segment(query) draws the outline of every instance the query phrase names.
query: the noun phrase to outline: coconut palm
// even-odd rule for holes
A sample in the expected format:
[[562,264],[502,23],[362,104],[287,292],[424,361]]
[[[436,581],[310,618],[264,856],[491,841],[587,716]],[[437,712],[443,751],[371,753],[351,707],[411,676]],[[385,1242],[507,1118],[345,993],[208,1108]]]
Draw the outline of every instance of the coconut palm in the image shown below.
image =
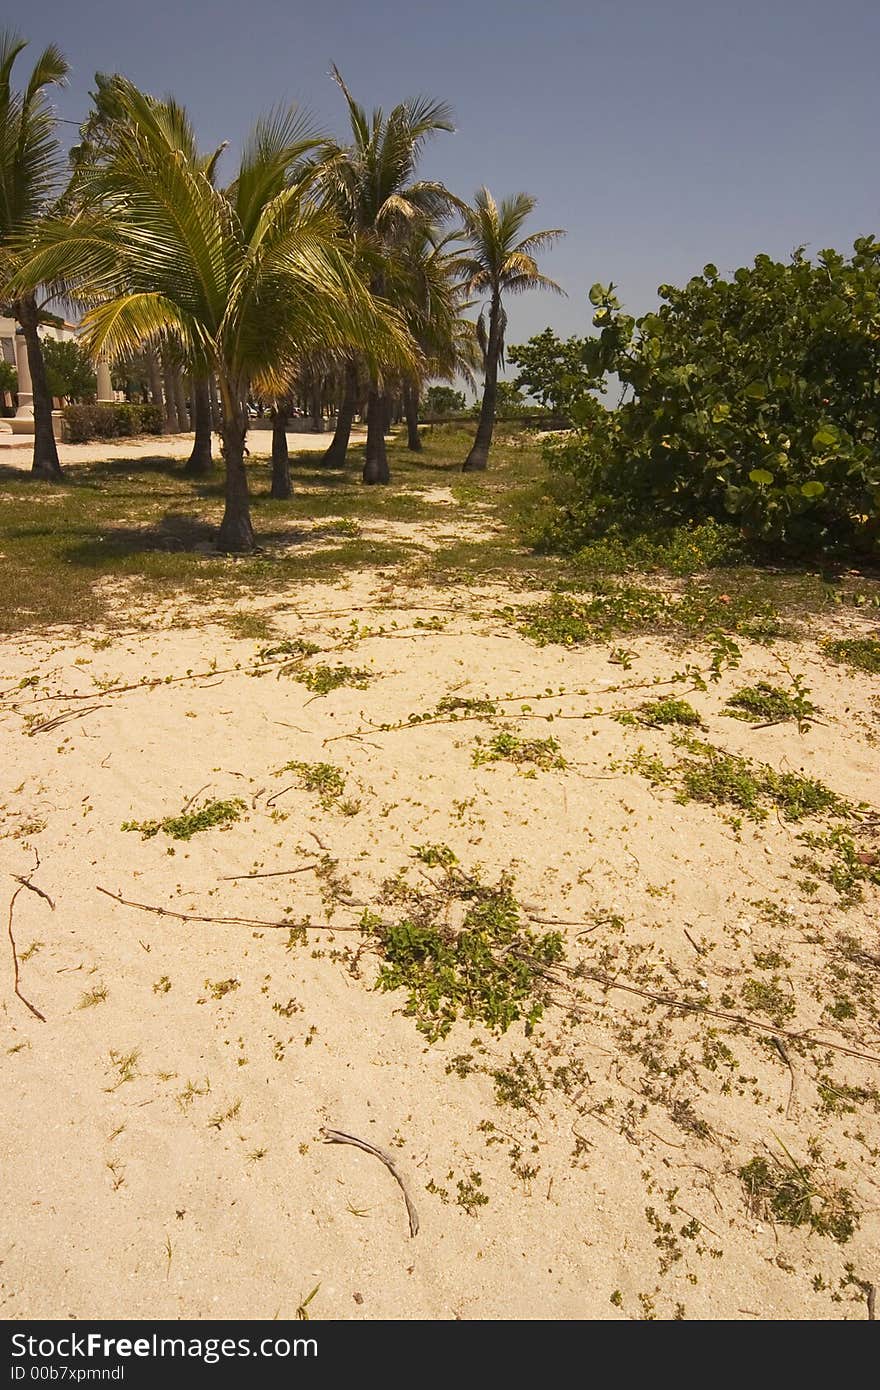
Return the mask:
[[[55,130],[55,118],[48,99],[48,89],[64,83],[69,66],[57,46],[49,45],[40,55],[22,92],[12,90],[13,66],[27,43],[9,30],[0,33],[0,284],[10,278],[37,226],[57,195],[63,164]],[[33,474],[38,478],[57,479],[63,477],[53,431],[52,408],[38,330],[40,312],[37,301],[37,285],[16,291],[9,299],[8,309],[20,324],[25,341],[33,395],[34,427]]]
[[465,472],[486,469],[493,435],[499,366],[503,366],[504,342],[507,319],[503,303],[503,295],[521,293],[531,289],[546,289],[562,294],[560,286],[540,272],[534,254],[565,234],[562,229],[545,230],[520,237],[523,227],[536,204],[536,199],[525,193],[518,193],[497,203],[487,188],[478,189],[473,207],[465,209],[462,233],[465,249],[461,257],[466,294],[487,298],[477,321],[477,331],[483,356],[484,388],[478,427],[474,443],[463,466]]
[[410,233],[403,251],[393,289],[395,302],[400,303],[406,323],[422,354],[422,370],[405,376],[402,383],[402,399],[407,428],[407,445],[412,452],[421,452],[422,446],[418,426],[418,406],[421,388],[427,379],[440,378],[452,381],[457,374],[473,385],[473,373],[481,362],[474,325],[464,314],[471,306],[463,294],[461,257],[457,251],[450,249],[455,240],[455,234],[442,235],[437,228],[417,224]]
[[[356,261],[363,266],[377,295],[384,295],[395,258],[416,223],[429,224],[447,215],[456,201],[440,182],[416,179],[417,166],[426,141],[437,132],[453,130],[449,105],[421,97],[399,103],[387,116],[380,108],[369,114],[354,99],[335,66],[332,73],[346,100],[351,131],[350,145],[330,144],[325,148],[322,178],[326,201],[342,220],[354,247]],[[384,439],[389,412],[382,386],[375,372],[371,374],[367,396],[367,439],[363,479],[366,484],[390,482]],[[346,376],[346,393],[342,401],[337,434],[351,427],[353,393],[357,390],[357,373],[350,369]],[[333,440],[333,459],[337,459],[341,448]]]
[[[118,98],[120,75],[97,72],[95,76],[95,90],[90,93],[92,109],[80,128],[80,143],[71,150],[69,158],[74,174],[65,199],[65,211],[72,213],[84,196],[87,201],[94,170],[112,161],[121,129],[126,123],[125,109]],[[152,349],[147,351],[156,377],[150,380],[154,396],[164,404],[166,433],[185,432],[189,424],[180,355],[173,352],[171,344],[164,344],[162,356],[163,383],[158,374],[158,361]],[[213,470],[210,389],[207,378],[193,378],[191,382],[192,421],[194,432],[193,448],[184,466],[184,472],[190,476],[205,476]],[[160,101],[149,97],[154,108],[163,110],[166,129],[184,159],[198,167],[213,181],[219,158],[226,147],[226,141],[208,155],[199,154],[195,133],[186,110],[171,97]]]
[[87,304],[82,336],[90,352],[117,358],[150,342],[173,340],[195,378],[215,374],[221,400],[221,433],[225,463],[225,510],[217,541],[223,551],[248,551],[254,547],[244,453],[250,387],[271,398],[284,391],[301,356],[321,346],[340,351],[353,346],[375,364],[379,358],[400,368],[410,365],[415,349],[397,314],[377,302],[350,265],[351,257],[334,214],[312,198],[309,156],[319,139],[294,110],[278,110],[258,124],[245,146],[237,178],[227,190],[218,189],[200,164],[182,149],[175,109],[151,99],[120,78],[114,92],[123,113],[108,157],[82,173],[89,196],[75,216],[46,222],[18,283],[59,282]]

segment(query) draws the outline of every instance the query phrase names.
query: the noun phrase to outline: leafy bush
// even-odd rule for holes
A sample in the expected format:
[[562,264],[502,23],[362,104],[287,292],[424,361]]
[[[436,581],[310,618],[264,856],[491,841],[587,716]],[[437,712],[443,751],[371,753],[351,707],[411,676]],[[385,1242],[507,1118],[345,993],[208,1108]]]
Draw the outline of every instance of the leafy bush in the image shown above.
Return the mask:
[[[545,398],[566,404],[579,430],[556,450],[556,463],[573,475],[577,487],[562,527],[585,538],[598,531],[597,520],[610,511],[618,525],[644,524],[673,526],[711,518],[733,522],[745,540],[782,543],[791,548],[877,547],[880,540],[880,396],[876,389],[880,365],[880,242],[865,236],[856,241],[851,259],[826,249],[814,264],[798,250],[787,265],[762,254],[726,281],[710,263],[682,289],[661,285],[662,308],[637,320],[623,313],[612,286],[594,285],[590,293],[598,336],[567,342],[532,340],[532,354],[516,349]],[[609,411],[590,392],[605,389],[611,373],[623,386],[623,404]]]
[[70,442],[75,443],[87,442],[94,439],[110,439],[145,434],[160,434],[164,425],[162,411],[158,405],[121,403],[102,403],[96,404],[67,406],[63,413],[67,424]]
[[69,340],[62,341],[44,337],[41,344],[50,394],[57,399],[65,398],[72,402],[93,400],[96,390],[97,378],[90,359],[79,343]]

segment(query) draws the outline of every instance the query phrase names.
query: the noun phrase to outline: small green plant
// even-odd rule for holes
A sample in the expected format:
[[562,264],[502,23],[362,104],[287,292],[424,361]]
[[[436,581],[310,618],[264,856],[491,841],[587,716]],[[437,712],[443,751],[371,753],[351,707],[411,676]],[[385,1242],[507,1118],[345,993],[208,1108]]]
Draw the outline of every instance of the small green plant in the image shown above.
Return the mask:
[[[508,877],[491,887],[456,869],[448,869],[445,889],[421,896],[396,879],[385,894],[404,903],[410,912],[399,922],[387,923],[365,912],[361,930],[377,942],[383,960],[375,987],[384,990],[404,989],[407,993],[406,1013],[416,1018],[417,1027],[432,1041],[445,1037],[458,1017],[480,1022],[499,1034],[522,1016],[529,1033],[543,1013],[548,991],[545,970],[564,958],[560,933],[537,934],[523,918]],[[456,928],[448,922],[450,904],[457,902],[466,907],[461,927]]]
[[482,1190],[482,1175],[478,1172],[472,1171],[467,1179],[460,1179],[457,1183],[457,1191],[456,1204],[462,1207],[468,1215],[474,1216],[479,1208],[488,1204],[489,1198]]
[[450,868],[458,863],[457,857],[450,847],[444,843],[428,844],[413,847],[413,851],[416,857],[427,866],[432,867],[441,866],[445,868]]
[[323,696],[343,686],[365,689],[376,673],[365,670],[352,668],[344,665],[332,666],[320,664],[313,667],[303,669],[297,673],[295,679],[316,695]]
[[668,697],[642,703],[639,707],[640,722],[650,725],[659,726],[676,725],[686,727],[702,727],[700,716],[687,700]]
[[108,997],[109,991],[105,984],[98,984],[91,989],[83,993],[80,998],[77,1005],[77,1010],[84,1010],[95,1006],[104,1002]]
[[791,772],[778,772],[767,764],[755,764],[749,759],[724,752],[707,743],[689,737],[678,742],[691,754],[670,768],[641,748],[627,764],[657,785],[676,781],[679,788],[676,799],[683,803],[692,800],[708,804],[734,807],[756,822],[766,819],[769,807],[775,807],[784,819],[795,822],[805,818],[830,813],[849,816],[854,808],[819,780]]
[[787,722],[796,722],[800,730],[807,728],[817,709],[810,699],[801,677],[793,677],[792,690],[786,690],[767,681],[760,681],[754,686],[742,688],[726,701],[726,710],[732,717],[754,723],[771,724]]
[[798,1163],[782,1145],[782,1156],[756,1157],[739,1170],[751,1212],[759,1218],[772,1219],[793,1227],[807,1225],[818,1234],[831,1236],[840,1243],[844,1243],[852,1237],[860,1219],[851,1192],[817,1176],[816,1164]]
[[143,822],[131,821],[124,822],[120,828],[124,831],[139,831],[143,839],[153,838],[162,831],[172,839],[187,841],[196,834],[219,826],[225,828],[239,819],[246,808],[245,802],[239,798],[224,800],[212,800],[197,810],[190,811],[186,810],[176,816]]
[[837,639],[826,643],[824,649],[832,660],[870,674],[880,674],[880,639],[872,637]]
[[205,980],[204,987],[212,999],[219,1000],[240,987],[240,981],[235,978],[228,978],[228,979],[217,981]]
[[558,741],[552,737],[541,739],[523,739],[512,733],[505,731],[497,734],[486,744],[478,737],[472,757],[472,765],[476,767],[484,764],[505,761],[520,766],[526,766],[543,770],[564,769],[569,765],[561,753]]
[[275,773],[276,777],[288,771],[298,775],[300,789],[317,793],[323,809],[332,809],[344,793],[346,781],[345,773],[334,765],[322,762],[310,763],[299,761],[292,761],[287,763]]

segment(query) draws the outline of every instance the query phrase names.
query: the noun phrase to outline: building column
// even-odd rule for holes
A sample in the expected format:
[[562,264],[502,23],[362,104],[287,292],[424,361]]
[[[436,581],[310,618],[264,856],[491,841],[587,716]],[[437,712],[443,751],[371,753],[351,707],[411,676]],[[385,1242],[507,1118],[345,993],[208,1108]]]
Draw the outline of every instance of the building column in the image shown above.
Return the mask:
[[106,360],[102,358],[98,362],[96,368],[97,384],[96,399],[98,404],[111,404],[115,402],[115,397],[113,389],[110,368]]
[[34,413],[33,404],[33,391],[26,343],[23,330],[17,329],[15,337],[16,367],[18,382],[18,406],[16,412],[16,418],[33,418]]

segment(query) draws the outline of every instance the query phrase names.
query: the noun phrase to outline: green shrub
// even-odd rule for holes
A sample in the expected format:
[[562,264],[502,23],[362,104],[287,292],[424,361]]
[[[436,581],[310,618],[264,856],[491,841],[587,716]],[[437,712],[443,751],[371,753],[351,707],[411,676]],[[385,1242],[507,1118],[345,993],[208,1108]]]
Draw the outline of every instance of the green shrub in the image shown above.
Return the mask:
[[161,433],[163,426],[163,414],[159,405],[145,404],[139,405],[123,402],[66,406],[63,413],[68,428],[69,442],[74,443]]
[[[576,399],[570,412],[581,429],[554,450],[555,463],[573,476],[577,493],[560,518],[560,530],[583,543],[603,531],[602,518],[610,514],[618,527],[670,527],[713,519],[732,523],[732,532],[746,542],[780,543],[793,550],[876,550],[880,539],[880,398],[876,390],[878,332],[880,328],[880,241],[862,236],[850,258],[826,249],[813,264],[799,249],[786,264],[761,255],[726,281],[711,264],[681,288],[661,286],[662,308],[637,320],[623,313],[612,286],[595,285],[590,294],[598,336],[576,343],[582,373],[575,378],[584,417],[579,421]],[[606,410],[591,393],[604,388],[613,373],[624,387],[624,404]]]

